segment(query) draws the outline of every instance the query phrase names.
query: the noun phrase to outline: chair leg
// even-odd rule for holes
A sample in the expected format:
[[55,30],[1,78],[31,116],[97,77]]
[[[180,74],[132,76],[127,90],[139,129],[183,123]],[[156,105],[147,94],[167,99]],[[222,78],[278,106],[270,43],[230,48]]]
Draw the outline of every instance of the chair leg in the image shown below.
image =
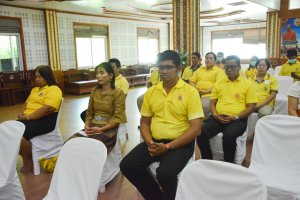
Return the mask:
[[106,191],[105,186],[100,186],[99,189],[99,193],[104,193]]
[[128,141],[129,138],[128,133],[126,133],[126,138]]
[[37,161],[35,162],[34,160],[33,165],[34,171],[34,175],[39,175],[40,173],[40,165],[39,161]]
[[138,188],[135,188],[134,199],[134,200],[138,200],[139,192],[137,189]]

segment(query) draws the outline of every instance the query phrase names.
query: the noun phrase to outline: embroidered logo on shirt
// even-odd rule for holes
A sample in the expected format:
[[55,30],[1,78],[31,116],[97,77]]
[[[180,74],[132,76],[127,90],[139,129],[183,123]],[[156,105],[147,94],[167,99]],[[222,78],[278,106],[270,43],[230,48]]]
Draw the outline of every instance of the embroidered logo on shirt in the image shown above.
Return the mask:
[[41,93],[37,96],[42,97],[43,97],[44,92]]
[[182,97],[183,98],[181,94],[180,94],[178,98],[179,101],[182,101]]
[[298,68],[296,68],[296,71],[298,71]]
[[264,91],[268,91],[268,86],[265,86],[264,89]]
[[236,99],[239,99],[240,98],[240,94],[238,92],[235,96]]

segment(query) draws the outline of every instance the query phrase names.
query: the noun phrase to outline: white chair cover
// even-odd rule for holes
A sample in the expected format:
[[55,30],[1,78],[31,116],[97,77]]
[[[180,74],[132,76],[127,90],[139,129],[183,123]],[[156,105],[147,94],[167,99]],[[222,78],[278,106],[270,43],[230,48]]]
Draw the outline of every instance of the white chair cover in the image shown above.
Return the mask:
[[[209,140],[211,149],[212,151],[213,158],[219,160],[224,160],[223,145],[222,147],[223,139],[223,133],[219,133],[219,134],[215,136]],[[247,134],[248,130],[247,129],[243,135],[238,137],[236,141],[237,146],[236,147],[236,151],[234,161],[237,164],[242,164],[243,161],[246,155],[246,148]]]
[[251,163],[249,169],[261,178],[267,186],[268,192],[268,199],[273,200],[300,199],[300,158],[299,154],[300,150],[300,125],[300,118],[291,116],[273,115],[262,117],[257,123],[251,158]]
[[277,66],[276,68],[275,66],[274,75],[277,79],[279,73],[282,66]]
[[94,139],[86,138],[75,138],[68,141],[63,147],[60,152],[50,186],[48,193],[44,200],[96,200],[98,196],[98,190],[100,183],[100,178],[102,173],[102,169],[106,160],[107,154],[107,150],[104,144],[100,141]]
[[197,160],[186,167],[182,172],[179,182],[176,195],[176,200],[196,200],[200,199],[211,200],[215,200],[219,199],[226,200],[265,200],[267,196],[266,188],[263,182],[253,173],[247,168],[236,165],[229,163],[217,161],[209,160]]
[[255,133],[255,128],[256,124],[259,119],[258,113],[252,113],[248,118],[248,132],[251,133]]
[[128,133],[127,126],[127,125],[125,122],[124,124],[120,124],[118,130],[118,134],[117,132],[118,137],[119,137],[127,133]]
[[274,114],[279,115],[288,115],[288,99],[287,94],[289,90],[289,89],[293,83],[293,79],[292,77],[284,76],[279,76],[277,77],[276,77],[278,81],[278,93],[276,96],[274,111]]
[[7,121],[0,124],[0,156],[1,160],[0,167],[0,200],[25,200],[25,198],[22,187],[19,180],[18,174],[16,170],[16,165],[22,137],[25,130],[25,126],[23,123],[16,121]]
[[272,68],[268,68],[270,69],[267,71],[268,74],[274,76],[275,72],[276,71]]
[[35,137],[31,139],[32,153],[33,162],[37,162],[40,158],[44,158],[48,159],[57,156],[62,148],[63,142],[59,129],[59,120],[61,112],[61,110],[64,98],[63,97],[61,103],[60,108],[58,114],[55,128],[52,132],[42,135]]

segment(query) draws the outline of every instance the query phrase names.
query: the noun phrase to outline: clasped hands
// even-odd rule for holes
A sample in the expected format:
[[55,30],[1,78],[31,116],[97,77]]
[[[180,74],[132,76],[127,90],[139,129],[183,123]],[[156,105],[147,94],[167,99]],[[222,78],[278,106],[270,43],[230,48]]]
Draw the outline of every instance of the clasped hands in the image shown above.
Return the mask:
[[19,121],[28,121],[28,116],[27,115],[22,113],[23,114],[19,114],[18,117]]
[[300,79],[300,76],[299,76],[295,74],[291,75],[292,77],[292,78],[296,79]]
[[217,113],[213,114],[213,117],[218,121],[221,123],[225,124],[229,123],[233,121],[236,121],[236,117],[231,115],[223,114],[215,114]]
[[103,132],[101,128],[97,127],[91,127],[85,126],[85,130],[84,128],[86,134],[88,135],[101,134],[99,133]]
[[148,145],[148,150],[150,155],[155,157],[156,156],[160,156],[166,153],[167,152],[167,148],[165,144],[163,143],[158,143],[152,141],[152,140],[148,143],[147,147]]

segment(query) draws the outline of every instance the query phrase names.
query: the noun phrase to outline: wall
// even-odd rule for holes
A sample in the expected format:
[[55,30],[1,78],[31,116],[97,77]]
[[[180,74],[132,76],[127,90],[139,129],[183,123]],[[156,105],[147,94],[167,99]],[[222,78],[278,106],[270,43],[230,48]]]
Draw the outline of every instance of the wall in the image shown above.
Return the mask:
[[266,23],[264,22],[261,23],[245,24],[234,25],[224,26],[206,27],[203,27],[203,55],[204,55],[208,52],[212,51],[211,36],[211,32],[214,31],[230,30],[241,29],[246,29],[257,28],[266,27]]
[[280,1],[282,0],[247,0],[261,5],[262,5],[268,8],[279,10],[280,10]]
[[40,10],[36,10],[19,8],[6,6],[0,6],[0,16],[5,16],[22,18],[24,37],[26,57],[27,67],[28,70],[34,69],[40,65],[48,65],[48,55],[46,35],[44,12]]
[[59,41],[60,49],[62,70],[67,70],[71,68],[76,68],[74,37],[73,22],[89,23],[96,24],[109,24],[110,49],[111,53],[111,58],[118,58],[121,62],[122,65],[131,65],[138,64],[138,58],[137,35],[137,27],[160,28],[160,53],[168,49],[169,49],[169,42],[168,37],[169,33],[168,28],[168,24],[164,23],[157,23],[147,22],[128,20],[98,17],[71,14],[61,13],[57,12],[58,24]]

